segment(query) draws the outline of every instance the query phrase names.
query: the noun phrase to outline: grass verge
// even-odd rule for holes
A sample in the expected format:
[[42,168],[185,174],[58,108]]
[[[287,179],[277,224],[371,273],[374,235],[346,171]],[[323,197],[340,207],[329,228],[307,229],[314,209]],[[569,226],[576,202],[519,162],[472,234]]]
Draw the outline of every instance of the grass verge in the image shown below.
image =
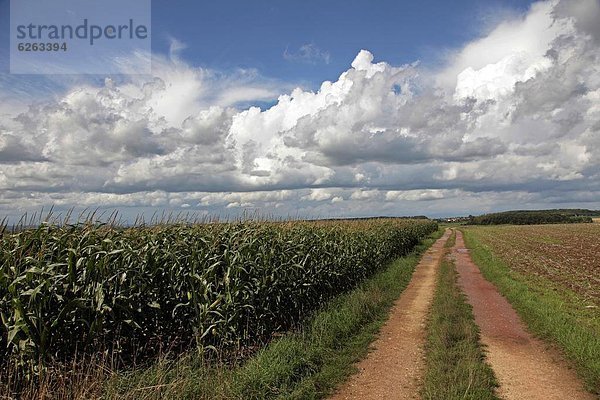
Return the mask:
[[[426,372],[422,394],[423,399],[474,399],[478,400],[497,399],[494,390],[497,386],[491,367],[486,363],[479,339],[479,331],[474,321],[471,307],[467,302],[465,296],[457,285],[457,273],[453,262],[444,257],[441,263],[438,275],[436,290],[427,327],[426,366]],[[453,234],[446,244],[448,248],[454,246],[455,234]]]
[[408,284],[422,253],[444,233],[441,229],[425,240],[409,255],[398,259],[354,290],[337,297],[305,323],[297,332],[288,334],[272,342],[246,362],[238,366],[208,365],[198,356],[192,354],[173,361],[164,360],[147,369],[113,377],[105,387],[103,398],[136,399],[156,399],[160,398],[179,399],[270,399],[274,398],[293,399],[312,399],[321,398],[329,394],[355,370],[354,364],[367,354],[369,345],[386,319],[390,308]]
[[480,243],[476,237],[476,233],[468,229],[463,229],[465,242],[474,261],[479,267],[485,278],[494,284],[509,301],[526,324],[532,333],[557,345],[572,363],[590,391],[595,394],[600,394],[600,323],[594,315],[575,301],[576,295],[563,287],[558,291],[555,284],[542,277],[529,277],[512,270],[498,257],[494,255],[490,248]]

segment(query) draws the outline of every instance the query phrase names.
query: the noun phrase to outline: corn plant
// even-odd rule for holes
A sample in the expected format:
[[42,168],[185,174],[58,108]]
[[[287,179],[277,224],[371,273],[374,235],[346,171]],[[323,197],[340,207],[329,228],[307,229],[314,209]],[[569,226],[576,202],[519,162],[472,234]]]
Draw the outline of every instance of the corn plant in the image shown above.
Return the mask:
[[428,220],[381,219],[364,221],[272,222],[211,223],[190,225],[174,224],[129,228],[97,224],[52,225],[47,224],[13,233],[3,232],[0,237],[0,312],[2,324],[0,339],[0,359],[18,362],[23,368],[69,360],[76,354],[108,351],[118,355],[120,363],[125,365],[139,358],[153,357],[161,347],[183,351],[194,345],[201,349],[233,347],[266,339],[275,332],[287,329],[337,294],[351,289],[391,259],[409,252],[419,240],[436,229],[438,225]]

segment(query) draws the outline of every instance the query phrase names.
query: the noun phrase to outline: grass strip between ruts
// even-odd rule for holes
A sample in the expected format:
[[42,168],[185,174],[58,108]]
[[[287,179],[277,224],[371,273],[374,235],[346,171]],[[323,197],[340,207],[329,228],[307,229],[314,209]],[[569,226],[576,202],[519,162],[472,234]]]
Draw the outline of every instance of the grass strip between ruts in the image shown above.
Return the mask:
[[[457,284],[457,273],[454,263],[445,256],[440,265],[435,294],[427,327],[426,364],[426,371],[422,393],[422,398],[435,400],[440,399],[471,399],[476,400],[497,399],[494,391],[497,385],[492,369],[485,361],[484,354],[479,341],[479,330],[474,321],[471,307],[467,302],[465,296]],[[446,244],[446,248],[453,247],[455,240],[454,232]]]

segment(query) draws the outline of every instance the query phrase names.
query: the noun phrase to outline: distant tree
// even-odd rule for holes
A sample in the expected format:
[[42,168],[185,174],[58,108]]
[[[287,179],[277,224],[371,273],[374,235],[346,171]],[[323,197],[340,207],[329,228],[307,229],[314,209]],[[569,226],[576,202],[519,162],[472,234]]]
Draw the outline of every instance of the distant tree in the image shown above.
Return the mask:
[[496,213],[485,214],[477,217],[469,216],[469,224],[480,225],[488,225],[511,224],[521,225],[540,224],[573,223],[589,223],[593,222],[591,216],[596,212],[589,210],[518,210]]

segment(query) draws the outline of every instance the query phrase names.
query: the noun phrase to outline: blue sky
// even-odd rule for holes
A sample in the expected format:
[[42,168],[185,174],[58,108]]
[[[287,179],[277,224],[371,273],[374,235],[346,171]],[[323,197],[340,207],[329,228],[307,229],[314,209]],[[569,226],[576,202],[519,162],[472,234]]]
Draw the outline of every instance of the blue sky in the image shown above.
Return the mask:
[[[446,1],[366,1],[362,0],[254,1],[162,1],[154,0],[153,8],[154,51],[167,53],[171,38],[176,38],[189,46],[182,54],[191,63],[221,70],[236,68],[257,68],[261,73],[277,79],[306,81],[315,83],[336,78],[354,58],[360,49],[367,48],[379,58],[395,65],[421,60],[426,63],[436,63],[444,49],[453,49],[474,38],[490,27],[493,19],[502,17],[509,13],[521,13],[529,7],[529,1],[482,1],[472,0]],[[311,44],[330,55],[329,64],[320,59],[313,63],[289,61],[283,58],[284,51],[296,52],[305,44]]]
[[[139,213],[184,212],[200,215],[238,215],[253,209],[274,216],[329,217],[384,215],[464,215],[518,208],[600,208],[600,43],[600,0],[484,1],[190,1],[152,1],[152,52],[124,54],[109,60],[122,73],[118,75],[12,75],[7,73],[8,0],[0,0],[0,214],[14,218],[42,207],[119,209],[129,218]],[[135,65],[152,59],[152,74],[139,75]]]
[[[474,0],[442,1],[378,1],[374,3],[362,0],[300,1],[243,1],[239,0],[209,1],[176,0],[172,1],[152,0],[152,51],[159,54],[168,54],[174,38],[186,46],[179,55],[193,65],[221,71],[231,71],[239,68],[254,69],[266,77],[315,88],[324,80],[334,80],[344,71],[360,49],[368,49],[379,59],[397,65],[419,61],[428,66],[434,66],[444,61],[446,53],[481,35],[507,16],[520,14],[528,9],[531,1],[503,0],[490,0],[483,2]],[[10,0],[0,0],[0,55],[0,70],[8,71],[7,42]],[[39,77],[13,77],[2,85],[21,85],[44,80]],[[307,45],[326,56],[303,59],[295,56]]]

